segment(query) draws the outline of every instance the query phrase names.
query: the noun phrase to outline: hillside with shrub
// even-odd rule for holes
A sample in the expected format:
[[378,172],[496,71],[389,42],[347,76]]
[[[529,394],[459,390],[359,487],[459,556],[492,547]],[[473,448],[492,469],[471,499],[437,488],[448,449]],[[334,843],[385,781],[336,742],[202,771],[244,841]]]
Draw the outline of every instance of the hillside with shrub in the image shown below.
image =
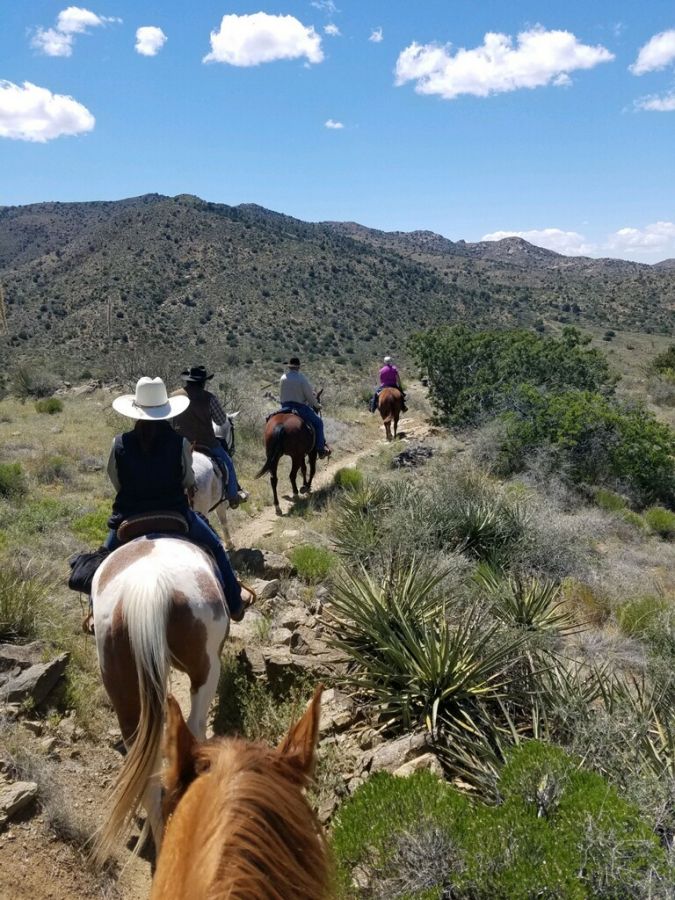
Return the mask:
[[[402,439],[388,445],[364,402],[373,386],[364,370],[348,371],[325,387],[324,416],[334,458],[320,464],[313,493],[272,508],[269,482],[253,479],[262,462],[261,433],[274,403],[265,384],[245,365],[213,380],[229,408],[238,408],[236,462],[240,480],[252,492],[248,504],[228,514],[236,549],[231,558],[242,578],[258,588],[261,598],[224,644],[220,685],[209,724],[213,732],[276,744],[319,682],[326,684],[313,801],[335,860],[335,891],[339,899],[512,900],[538,896],[579,900],[672,900],[675,881],[675,437],[652,386],[672,372],[672,347],[654,351],[646,363],[642,394],[631,394],[604,353],[573,326],[545,335],[535,329],[436,324],[409,335],[409,350],[425,383],[405,371],[410,411],[401,421]],[[0,668],[0,780],[34,784],[34,805],[11,823],[11,840],[0,823],[0,894],[11,886],[20,900],[43,896],[46,871],[53,896],[139,900],[148,894],[150,867],[121,848],[104,872],[86,867],[87,845],[105,813],[105,796],[121,763],[117,724],[101,684],[93,641],[80,633],[85,608],[65,586],[70,554],[101,544],[113,494],[104,469],[112,436],[125,425],[109,406],[116,391],[90,383],[60,388],[36,367],[18,369],[0,408],[0,659],[34,653],[41,664],[68,656],[63,675],[47,698],[6,704],[1,691],[16,669]],[[185,702],[190,689],[177,678],[171,689]],[[31,858],[31,878],[19,879],[22,858]],[[281,495],[288,490],[286,459],[280,466]]]
[[231,365],[252,365],[262,357],[281,362],[290,347],[307,357],[357,369],[383,343],[403,343],[411,331],[455,321],[502,326],[583,323],[605,328],[666,333],[672,332],[675,281],[669,269],[621,261],[566,258],[516,239],[474,244],[455,242],[425,232],[387,233],[341,223],[308,223],[252,205],[233,207],[186,196],[147,195],[115,202],[52,203],[0,208],[0,281],[6,298],[7,328],[0,338],[2,360],[15,364],[38,360],[74,379],[89,371],[100,377],[129,370],[124,362],[150,350],[162,357],[179,350],[217,356]]

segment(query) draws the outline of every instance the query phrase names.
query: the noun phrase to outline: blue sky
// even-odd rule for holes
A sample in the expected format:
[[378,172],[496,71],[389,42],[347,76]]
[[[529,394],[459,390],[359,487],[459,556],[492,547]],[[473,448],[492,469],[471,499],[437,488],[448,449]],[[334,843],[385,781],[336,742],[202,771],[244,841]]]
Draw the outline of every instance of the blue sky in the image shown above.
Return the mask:
[[[252,202],[308,220],[352,220],[387,230],[431,229],[454,239],[476,240],[513,232],[563,252],[618,256],[652,262],[675,254],[675,4],[658,0],[578,0],[506,3],[501,0],[316,0],[237,1],[85,0],[80,8],[51,0],[0,0],[0,206],[55,200],[117,199],[149,192],[196,194],[213,202]],[[139,27],[156,29],[141,34],[143,55],[135,47]]]

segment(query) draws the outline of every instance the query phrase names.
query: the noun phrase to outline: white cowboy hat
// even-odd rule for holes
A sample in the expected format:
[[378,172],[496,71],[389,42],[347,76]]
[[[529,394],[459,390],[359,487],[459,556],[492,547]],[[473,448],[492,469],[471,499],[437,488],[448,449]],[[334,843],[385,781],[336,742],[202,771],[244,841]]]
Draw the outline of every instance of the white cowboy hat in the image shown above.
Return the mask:
[[180,396],[168,397],[166,387],[162,379],[144,376],[138,380],[135,394],[122,395],[114,400],[112,406],[115,411],[129,418],[154,421],[170,419],[182,413],[188,406],[191,400],[186,396]]
[[387,364],[391,364],[392,362],[393,361],[391,356],[385,356],[384,359],[384,363]]

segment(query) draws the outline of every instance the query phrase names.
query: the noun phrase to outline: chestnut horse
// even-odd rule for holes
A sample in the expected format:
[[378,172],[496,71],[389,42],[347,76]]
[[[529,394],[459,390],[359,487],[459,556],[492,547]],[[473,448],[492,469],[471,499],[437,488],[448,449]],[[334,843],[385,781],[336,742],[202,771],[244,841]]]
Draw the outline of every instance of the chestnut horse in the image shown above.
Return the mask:
[[197,742],[185,724],[179,706],[171,695],[168,699],[165,750],[166,764],[162,780],[164,789],[163,810],[167,826],[152,887],[151,900],[189,900],[193,898],[257,900],[322,900],[328,896],[328,868],[325,841],[318,821],[303,792],[312,778],[319,726],[321,686],[300,721],[294,725],[276,750],[234,738],[213,738],[204,743]]
[[91,589],[98,658],[103,682],[118,717],[121,733],[128,751],[111,796],[111,809],[95,841],[94,854],[100,861],[107,857],[141,805],[145,806],[149,823],[158,850],[162,833],[158,771],[160,762],[162,726],[168,691],[167,684],[171,665],[188,674],[191,687],[191,708],[187,726],[197,738],[205,738],[208,709],[216,693],[220,672],[220,652],[231,625],[228,608],[210,556],[195,544],[173,537],[141,537],[116,549],[96,571]]
[[[315,436],[312,431],[297,414],[289,412],[280,412],[271,416],[266,423],[264,438],[266,453],[266,462],[255,477],[259,478],[263,475],[269,473],[276,513],[281,514],[277,490],[278,479],[277,468],[282,455],[287,455],[291,457],[290,479],[294,498],[298,496],[297,473],[301,471],[304,482],[299,493],[309,493],[316,469],[317,452]],[[322,390],[317,393],[317,401],[321,399]],[[308,477],[306,457],[309,463],[309,477]]]
[[398,388],[392,387],[385,387],[380,392],[378,398],[378,409],[383,420],[386,432],[386,437],[387,441],[392,441],[392,432],[391,425],[393,421],[393,438],[397,436],[398,423],[400,414],[403,406],[403,397],[401,392]]

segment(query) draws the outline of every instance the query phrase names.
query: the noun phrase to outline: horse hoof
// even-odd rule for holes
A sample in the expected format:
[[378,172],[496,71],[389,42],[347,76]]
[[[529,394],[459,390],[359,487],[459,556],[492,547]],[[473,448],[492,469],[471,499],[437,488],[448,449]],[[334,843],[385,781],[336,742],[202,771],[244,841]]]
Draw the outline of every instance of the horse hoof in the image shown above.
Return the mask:
[[275,508],[275,512],[277,516],[282,516],[282,510],[280,506],[276,504]]
[[310,489],[309,486],[304,486],[300,488],[300,492],[301,494],[305,494],[309,493]]

